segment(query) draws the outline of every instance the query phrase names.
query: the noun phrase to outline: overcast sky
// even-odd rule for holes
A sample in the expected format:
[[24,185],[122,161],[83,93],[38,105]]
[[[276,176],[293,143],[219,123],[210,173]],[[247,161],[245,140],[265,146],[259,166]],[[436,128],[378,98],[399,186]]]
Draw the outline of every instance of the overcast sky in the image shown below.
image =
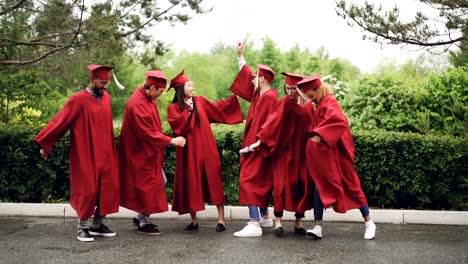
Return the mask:
[[[298,43],[301,48],[307,48],[312,51],[324,46],[328,51],[330,56],[347,59],[364,71],[371,71],[385,58],[401,63],[409,59],[416,59],[422,52],[416,47],[405,47],[386,45],[382,46],[369,40],[362,40],[361,28],[348,26],[345,20],[337,16],[335,9],[335,0],[291,0],[287,1],[273,0],[203,0],[203,7],[213,7],[213,12],[201,15],[196,15],[186,25],[176,24],[175,28],[163,22],[155,26],[156,39],[160,39],[170,44],[177,50],[185,49],[189,51],[207,52],[217,41],[232,45],[249,34],[249,40],[253,40],[256,46],[260,46],[264,37],[269,36],[283,52]],[[411,18],[417,10],[428,11],[433,11],[414,0],[401,0],[397,1],[387,0],[376,0],[375,3],[384,3],[387,8],[397,4],[401,9],[401,14],[406,18]]]

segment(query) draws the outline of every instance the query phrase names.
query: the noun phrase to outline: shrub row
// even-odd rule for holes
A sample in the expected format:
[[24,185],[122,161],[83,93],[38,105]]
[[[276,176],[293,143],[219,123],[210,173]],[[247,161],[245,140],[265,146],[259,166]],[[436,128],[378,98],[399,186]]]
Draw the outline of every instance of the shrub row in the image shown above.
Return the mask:
[[[437,136],[408,133],[377,131],[353,131],[356,148],[356,166],[369,202],[370,206],[382,208],[452,209],[457,210],[468,210],[468,179],[467,175],[468,139],[448,136]],[[19,202],[56,202],[65,201],[69,198],[68,161],[68,135],[57,143],[49,160],[45,161],[40,158],[39,149],[32,140],[40,129],[24,126],[0,126],[0,201]],[[242,136],[242,126],[232,126],[214,125],[213,129],[215,133],[223,165],[223,174],[227,204],[237,204],[239,160],[238,151]],[[172,186],[175,163],[175,151],[170,146],[166,151],[165,169],[169,182],[167,190],[169,199],[172,195]]]

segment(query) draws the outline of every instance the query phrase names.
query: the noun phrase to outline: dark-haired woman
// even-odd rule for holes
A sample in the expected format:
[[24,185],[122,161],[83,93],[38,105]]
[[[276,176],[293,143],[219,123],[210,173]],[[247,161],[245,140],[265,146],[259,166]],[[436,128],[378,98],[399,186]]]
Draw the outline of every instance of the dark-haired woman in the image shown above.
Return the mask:
[[187,141],[185,147],[176,149],[176,166],[174,184],[172,210],[182,214],[190,213],[192,222],[184,229],[189,230],[198,230],[197,212],[205,209],[204,202],[210,202],[218,208],[218,223],[215,231],[221,232],[225,230],[224,208],[225,203],[221,170],[221,163],[215,139],[210,124],[214,123],[235,124],[243,121],[240,105],[235,94],[224,100],[216,102],[211,102],[203,96],[193,96],[193,84],[184,74],[184,70],[171,80],[170,87],[176,90],[173,102],[168,108],[168,121],[175,135],[185,137]]

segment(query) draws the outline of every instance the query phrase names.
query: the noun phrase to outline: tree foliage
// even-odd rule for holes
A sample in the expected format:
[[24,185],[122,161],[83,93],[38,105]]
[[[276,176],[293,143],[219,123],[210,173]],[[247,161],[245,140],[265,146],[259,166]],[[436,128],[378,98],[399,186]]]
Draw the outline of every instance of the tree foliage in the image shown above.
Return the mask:
[[468,67],[462,67],[449,69],[441,73],[430,72],[417,67],[409,62],[394,70],[384,69],[380,73],[364,76],[354,83],[352,89],[346,95],[341,105],[348,116],[352,128],[369,130],[380,129],[389,131],[412,132],[426,134],[447,134],[457,136],[466,136],[468,129],[468,95],[466,87],[468,80]]
[[344,0],[336,0],[336,10],[338,15],[348,20],[348,24],[360,26],[364,31],[364,37],[377,42],[393,44],[407,44],[414,45],[426,48],[443,47],[447,50],[453,43],[463,48],[460,43],[468,38],[468,2],[465,0],[418,0],[422,3],[438,11],[438,17],[433,17],[420,11],[416,13],[414,19],[408,22],[404,22],[400,15],[400,9],[396,6],[389,10],[384,11],[381,5],[377,6],[370,2],[366,1],[363,5],[353,4],[349,4]]
[[[171,24],[187,22],[192,14],[201,14],[209,11],[202,8],[201,4],[202,0],[131,0],[117,1],[105,0],[101,1],[67,0],[50,0],[44,1],[16,0],[14,1],[0,1],[0,65],[11,66],[23,66],[36,63],[53,56],[60,56],[61,59],[78,54],[83,55],[79,51],[86,50],[86,58],[91,58],[95,61],[106,62],[105,58],[112,52],[113,55],[123,54],[127,49],[143,44],[148,44],[153,37],[146,30],[158,23],[166,21]],[[156,55],[161,55],[167,51],[162,41],[154,40]]]

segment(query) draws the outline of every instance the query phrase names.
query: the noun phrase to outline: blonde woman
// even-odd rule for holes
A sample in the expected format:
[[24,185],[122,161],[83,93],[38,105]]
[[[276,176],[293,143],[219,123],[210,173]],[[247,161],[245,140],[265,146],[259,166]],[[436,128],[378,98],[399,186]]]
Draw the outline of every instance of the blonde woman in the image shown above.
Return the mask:
[[323,208],[333,207],[335,212],[344,213],[349,210],[359,208],[365,221],[365,230],[364,239],[371,239],[375,237],[376,226],[371,218],[365,195],[361,187],[359,177],[355,169],[354,156],[355,151],[352,137],[347,119],[328,85],[321,82],[319,73],[303,80],[297,84],[300,93],[305,97],[310,99],[317,105],[314,113],[314,117],[309,128],[309,138],[306,149],[307,164],[310,175],[315,183],[314,204],[314,215],[315,225],[313,229],[307,231],[308,238],[322,238],[322,224]]

